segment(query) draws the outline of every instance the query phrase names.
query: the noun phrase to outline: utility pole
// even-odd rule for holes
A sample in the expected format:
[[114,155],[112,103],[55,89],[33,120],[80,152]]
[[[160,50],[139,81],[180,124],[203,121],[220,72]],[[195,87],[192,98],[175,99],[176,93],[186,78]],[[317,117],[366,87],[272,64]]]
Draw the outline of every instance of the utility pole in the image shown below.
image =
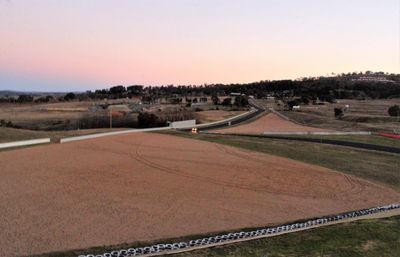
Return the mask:
[[109,110],[110,120],[110,129],[112,129],[112,110],[111,106],[109,106]]

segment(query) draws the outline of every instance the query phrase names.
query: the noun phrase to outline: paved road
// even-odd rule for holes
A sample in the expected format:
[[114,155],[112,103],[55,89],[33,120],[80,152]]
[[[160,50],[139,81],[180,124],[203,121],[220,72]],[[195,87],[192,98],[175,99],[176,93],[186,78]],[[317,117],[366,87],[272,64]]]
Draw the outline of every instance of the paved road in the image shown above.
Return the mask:
[[[260,115],[264,112],[265,112],[265,109],[259,106],[254,103],[250,102],[250,106],[251,106],[257,110],[254,112],[252,112],[247,115],[236,118],[229,121],[225,121],[220,123],[207,125],[199,127],[198,130],[201,131],[211,130],[216,129],[228,127],[242,123],[250,120]],[[179,129],[182,131],[189,131],[192,129]]]

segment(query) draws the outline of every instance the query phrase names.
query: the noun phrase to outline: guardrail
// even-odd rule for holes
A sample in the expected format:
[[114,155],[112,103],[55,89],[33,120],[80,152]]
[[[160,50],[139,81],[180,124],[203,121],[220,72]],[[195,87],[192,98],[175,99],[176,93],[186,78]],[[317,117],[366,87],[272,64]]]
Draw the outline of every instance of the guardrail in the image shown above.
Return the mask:
[[299,231],[323,225],[331,224],[350,219],[388,211],[400,208],[400,204],[397,203],[388,205],[344,213],[343,214],[333,215],[315,218],[305,221],[273,227],[265,227],[250,231],[242,231],[209,237],[202,238],[183,242],[179,242],[164,244],[159,244],[143,247],[124,249],[118,250],[96,255],[91,254],[85,255],[80,255],[77,257],[120,257],[143,256],[156,256],[183,252],[225,244],[263,238],[293,231]]
[[41,139],[37,139],[20,141],[19,141],[3,143],[0,143],[0,149],[4,149],[17,147],[35,145],[48,143],[52,142],[50,138],[45,138]]

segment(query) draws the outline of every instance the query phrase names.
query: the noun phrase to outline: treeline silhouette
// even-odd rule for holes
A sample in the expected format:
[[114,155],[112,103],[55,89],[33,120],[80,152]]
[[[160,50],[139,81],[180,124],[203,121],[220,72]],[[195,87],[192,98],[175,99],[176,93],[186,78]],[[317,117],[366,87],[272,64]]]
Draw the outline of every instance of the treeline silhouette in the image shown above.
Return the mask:
[[370,98],[374,99],[395,98],[400,97],[400,74],[391,74],[380,72],[366,72],[364,73],[352,73],[337,75],[329,77],[314,77],[295,80],[261,81],[252,83],[238,84],[184,85],[151,86],[135,85],[126,87],[121,85],[115,86],[108,89],[102,89],[80,93],[69,93],[61,97],[56,98],[49,96],[45,96],[35,99],[28,95],[23,94],[17,98],[4,96],[0,98],[0,102],[26,103],[27,102],[50,102],[54,101],[89,100],[129,98],[140,96],[144,102],[151,102],[158,98],[172,98],[182,96],[226,96],[232,93],[238,93],[247,95],[251,95],[257,98],[261,98],[273,95],[277,97],[303,97],[312,99],[317,98],[323,101],[330,101],[333,99],[359,99]]

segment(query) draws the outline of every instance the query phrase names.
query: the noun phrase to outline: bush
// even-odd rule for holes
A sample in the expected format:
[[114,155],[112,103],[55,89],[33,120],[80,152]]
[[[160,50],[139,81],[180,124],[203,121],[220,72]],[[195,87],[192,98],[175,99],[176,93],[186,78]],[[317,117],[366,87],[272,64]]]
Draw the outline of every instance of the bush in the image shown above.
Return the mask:
[[33,102],[33,97],[29,95],[20,95],[17,100],[18,103],[28,103]]
[[69,93],[64,96],[64,100],[67,101],[74,100],[76,97],[74,93]]
[[[138,116],[138,124],[140,128],[145,128],[158,127],[160,123],[160,122],[155,114],[151,113],[144,112],[140,112]],[[166,124],[161,124],[164,125]]]
[[0,127],[13,127],[13,123],[10,121],[8,121],[8,122],[4,120],[0,120]]
[[342,118],[344,116],[344,112],[342,108],[334,108],[334,112],[335,118]]
[[211,98],[212,103],[215,105],[221,104],[220,103],[220,99],[217,97],[219,96],[213,95]]
[[230,98],[226,98],[222,101],[222,105],[225,106],[230,106],[232,103],[232,99]]
[[239,107],[244,107],[248,105],[249,105],[249,103],[247,97],[243,96],[237,96],[236,95],[234,104]]
[[388,114],[393,117],[397,117],[400,116],[400,106],[396,105],[392,106],[388,109]]

